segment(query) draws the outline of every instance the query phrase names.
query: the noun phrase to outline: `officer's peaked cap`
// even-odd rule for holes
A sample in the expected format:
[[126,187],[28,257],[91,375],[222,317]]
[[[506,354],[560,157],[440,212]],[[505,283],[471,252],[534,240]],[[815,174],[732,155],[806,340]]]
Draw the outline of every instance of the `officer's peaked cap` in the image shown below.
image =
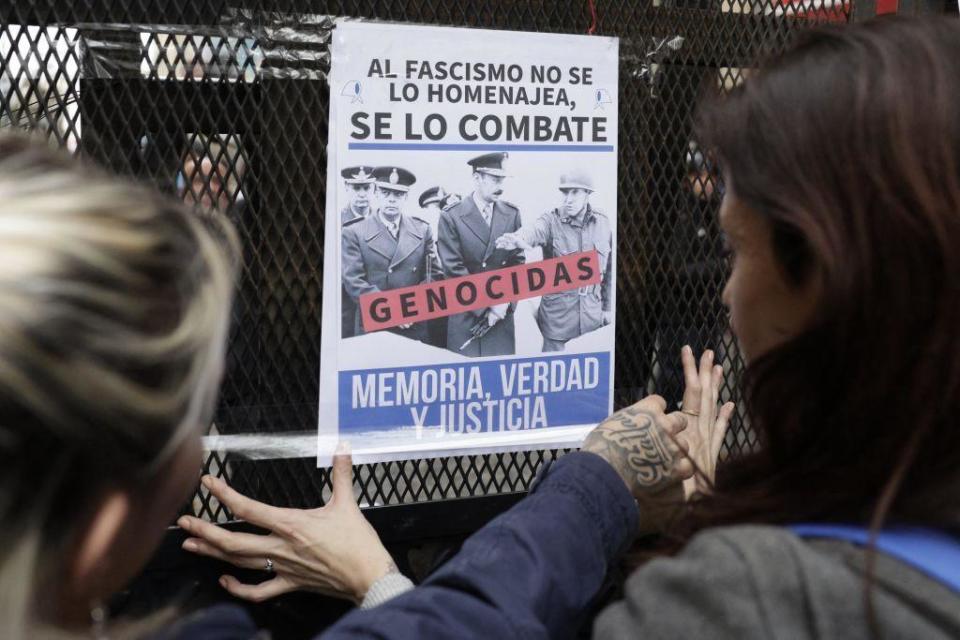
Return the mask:
[[375,181],[373,174],[373,167],[364,165],[359,165],[345,168],[341,171],[341,175],[347,184],[369,184]]
[[503,164],[509,154],[505,152],[494,152],[475,157],[467,162],[473,169],[474,171],[500,177],[506,177],[507,173],[504,169]]
[[441,187],[437,186],[427,189],[419,196],[419,204],[421,208],[427,206],[428,204],[435,203],[439,204],[446,198],[447,194]]
[[403,168],[392,166],[382,166],[374,169],[373,173],[378,187],[391,190],[405,192],[409,191],[411,185],[415,183],[416,179],[413,173]]

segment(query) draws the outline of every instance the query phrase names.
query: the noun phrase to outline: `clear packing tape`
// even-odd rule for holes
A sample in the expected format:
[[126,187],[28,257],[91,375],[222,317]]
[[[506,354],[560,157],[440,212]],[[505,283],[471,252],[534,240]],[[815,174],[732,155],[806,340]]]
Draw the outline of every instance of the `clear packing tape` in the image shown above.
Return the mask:
[[670,59],[683,49],[685,42],[685,37],[678,35],[671,35],[666,37],[652,36],[637,39],[621,38],[621,62],[626,65],[626,72],[629,78],[648,83],[650,98],[657,98],[659,74],[665,63],[669,63]]
[[[437,439],[432,436],[414,440],[407,434],[388,434],[376,439],[351,440],[349,434],[344,434],[340,439],[349,442],[354,464],[491,453],[567,448],[582,441],[593,427],[558,427],[517,432],[461,434],[454,439]],[[235,458],[255,460],[291,459],[316,457],[319,451],[333,452],[338,442],[319,443],[317,431],[263,434],[255,433],[205,436],[203,440],[204,450],[221,455],[230,454]],[[328,453],[318,456],[318,466],[329,467],[333,461]]]
[[237,9],[225,13],[217,26],[88,23],[72,25],[79,33],[77,44],[85,51],[83,77],[100,79],[139,78],[154,80],[241,82],[251,83],[266,79],[325,80],[330,66],[330,40],[335,21],[335,16],[312,14],[290,14]]
[[[252,82],[266,79],[325,80],[329,70],[331,34],[338,21],[359,19],[317,14],[267,12],[247,9],[230,9],[223,15],[218,26],[88,23],[69,25],[76,41],[72,44],[84,50],[84,77],[104,79],[131,77],[165,80],[208,80]],[[658,69],[684,47],[684,37],[677,35],[623,39],[623,59],[632,78],[648,81],[653,97]]]

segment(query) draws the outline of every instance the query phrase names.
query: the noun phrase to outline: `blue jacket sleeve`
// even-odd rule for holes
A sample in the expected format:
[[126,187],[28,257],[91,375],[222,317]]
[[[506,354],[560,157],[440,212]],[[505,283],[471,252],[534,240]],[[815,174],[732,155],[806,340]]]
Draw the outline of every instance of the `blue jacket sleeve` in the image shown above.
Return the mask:
[[159,630],[147,634],[142,640],[256,640],[265,636],[261,634],[247,612],[241,607],[231,604],[219,604],[191,613]]
[[637,506],[625,485],[610,465],[592,453],[578,452],[562,457],[539,478],[529,496],[468,539],[459,553],[417,588],[372,609],[351,612],[321,636],[327,640],[346,638],[482,638],[487,639],[568,637],[575,633],[580,616],[600,588],[609,565],[629,544],[638,528]]

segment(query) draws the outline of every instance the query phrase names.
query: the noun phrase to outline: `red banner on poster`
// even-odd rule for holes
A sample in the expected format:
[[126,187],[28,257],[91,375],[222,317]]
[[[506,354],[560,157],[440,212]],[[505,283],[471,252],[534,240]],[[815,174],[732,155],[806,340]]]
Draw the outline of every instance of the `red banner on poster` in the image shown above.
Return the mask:
[[412,286],[365,294],[358,299],[364,331],[370,332],[451,315],[553,293],[557,293],[600,284],[602,279],[598,252],[594,250],[565,255],[561,257]]

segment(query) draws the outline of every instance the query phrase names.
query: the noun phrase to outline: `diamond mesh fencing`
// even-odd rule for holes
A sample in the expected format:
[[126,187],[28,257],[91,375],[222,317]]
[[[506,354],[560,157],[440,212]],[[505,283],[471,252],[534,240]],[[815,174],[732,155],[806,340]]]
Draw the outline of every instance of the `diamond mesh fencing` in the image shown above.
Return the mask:
[[[847,22],[853,10],[845,0],[642,0],[554,2],[543,0],[400,0],[227,2],[198,0],[188,3],[126,0],[12,1],[0,8],[0,126],[43,130],[52,143],[92,159],[116,173],[142,180],[195,206],[220,208],[240,229],[245,255],[221,400],[211,434],[309,433],[316,430],[320,344],[330,34],[335,16],[495,29],[616,35],[620,37],[618,292],[615,403],[619,408],[655,390],[676,403],[683,392],[680,346],[715,347],[726,368],[723,397],[738,400],[736,381],[743,365],[719,299],[726,268],[722,243],[714,218],[723,190],[716,169],[691,136],[692,111],[699,95],[709,86],[732,87],[762,55],[782,49],[798,30],[819,22]],[[432,459],[357,466],[355,484],[356,499],[367,505],[391,505],[524,491],[540,465],[563,451],[541,451]],[[212,450],[204,466],[258,499],[282,506],[315,507],[329,497],[329,475],[310,458],[260,460]],[[723,455],[734,456],[756,446],[755,437],[739,412],[730,428]],[[230,515],[203,493],[186,510],[217,522]]]

